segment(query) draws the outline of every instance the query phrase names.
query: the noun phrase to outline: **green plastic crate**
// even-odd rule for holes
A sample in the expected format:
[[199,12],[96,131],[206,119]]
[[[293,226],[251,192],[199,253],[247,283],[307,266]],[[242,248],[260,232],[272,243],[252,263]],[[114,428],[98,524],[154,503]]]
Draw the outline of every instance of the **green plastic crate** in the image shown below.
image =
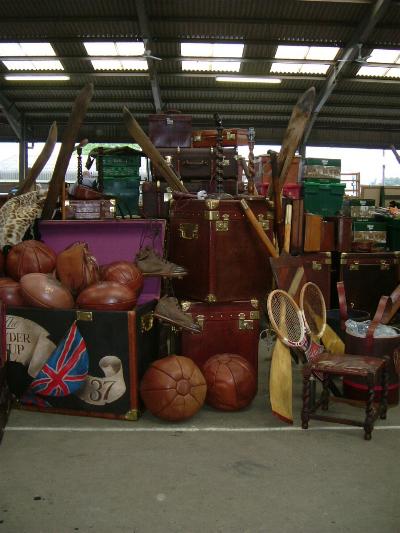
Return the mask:
[[324,216],[334,216],[339,213],[342,207],[344,193],[346,185],[345,183],[326,183],[310,181],[304,181],[304,208],[306,212],[317,214]]
[[341,159],[311,158],[305,158],[303,166],[303,177],[306,179],[314,178],[318,179],[322,178],[325,179],[329,178],[333,179],[340,180],[341,170]]
[[400,219],[389,219],[387,223],[387,245],[390,251],[400,251]]
[[140,176],[135,176],[133,177],[119,177],[115,179],[104,179],[104,193],[115,197],[117,201],[117,216],[121,216],[128,217],[139,214],[139,208],[138,204],[139,200],[139,192]]

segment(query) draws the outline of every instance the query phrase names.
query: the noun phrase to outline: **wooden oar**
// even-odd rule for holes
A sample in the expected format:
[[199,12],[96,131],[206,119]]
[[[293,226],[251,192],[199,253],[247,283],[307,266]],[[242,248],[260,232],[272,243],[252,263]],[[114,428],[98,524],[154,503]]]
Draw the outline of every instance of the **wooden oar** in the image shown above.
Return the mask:
[[125,125],[129,133],[139,145],[143,151],[149,158],[160,173],[164,178],[172,190],[188,193],[187,189],[181,182],[173,170],[168,164],[132,115],[125,106],[123,109],[123,117]]
[[57,204],[58,199],[62,192],[65,176],[78,134],[94,92],[93,83],[87,83],[77,96],[73,105],[69,119],[63,135],[62,143],[50,183],[41,218],[44,219],[51,219]]
[[44,146],[41,152],[32,166],[26,178],[20,185],[16,193],[16,196],[29,192],[32,186],[48,161],[54,149],[55,145],[57,141],[57,124],[54,120],[49,130],[48,136]]

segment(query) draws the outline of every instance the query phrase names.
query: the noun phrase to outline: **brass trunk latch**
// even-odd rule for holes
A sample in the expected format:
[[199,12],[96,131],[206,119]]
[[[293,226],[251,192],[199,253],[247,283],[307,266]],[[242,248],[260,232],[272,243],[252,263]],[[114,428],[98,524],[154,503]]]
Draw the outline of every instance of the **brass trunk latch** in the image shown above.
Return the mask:
[[238,318],[238,324],[239,330],[253,330],[253,320],[247,319],[245,313],[239,313]]
[[149,312],[151,313],[144,314],[140,319],[141,327],[141,332],[143,333],[147,332],[151,330],[153,326],[154,318],[153,312]]

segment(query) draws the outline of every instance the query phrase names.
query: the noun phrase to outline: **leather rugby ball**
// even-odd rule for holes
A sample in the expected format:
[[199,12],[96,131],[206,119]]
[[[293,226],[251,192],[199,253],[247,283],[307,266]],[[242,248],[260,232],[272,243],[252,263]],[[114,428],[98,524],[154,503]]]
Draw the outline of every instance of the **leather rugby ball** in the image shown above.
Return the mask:
[[85,309],[98,310],[131,310],[136,304],[137,297],[134,291],[119,283],[111,281],[102,281],[89,286],[82,291],[77,298],[76,303],[77,307]]
[[102,279],[105,281],[114,281],[131,289],[137,294],[139,294],[143,286],[143,274],[135,264],[127,261],[117,261],[104,266],[102,270]]
[[6,305],[11,307],[16,306],[16,307],[24,305],[24,301],[20,287],[20,283],[16,281],[9,277],[0,278],[0,298],[4,303]]
[[34,240],[28,240],[20,243],[12,247],[7,256],[6,261],[6,273],[15,280],[18,281],[26,274],[33,273],[50,273],[54,270],[56,263],[56,254],[52,249],[42,242]]
[[35,307],[39,307],[55,309],[69,309],[74,307],[74,300],[70,291],[60,283],[57,279],[42,273],[31,273],[23,276],[20,281],[21,291],[26,304]]

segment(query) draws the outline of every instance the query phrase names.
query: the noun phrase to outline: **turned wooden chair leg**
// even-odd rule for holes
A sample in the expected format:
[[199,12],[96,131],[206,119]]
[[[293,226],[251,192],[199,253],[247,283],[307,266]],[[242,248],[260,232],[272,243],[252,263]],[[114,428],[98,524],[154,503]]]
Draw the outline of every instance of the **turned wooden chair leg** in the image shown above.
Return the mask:
[[389,370],[390,358],[385,356],[385,365],[382,372],[382,392],[380,406],[380,418],[385,420],[387,415],[388,395]]
[[311,373],[306,371],[303,374],[303,404],[301,417],[302,421],[302,429],[308,429],[308,424],[310,417],[310,401],[311,385],[310,381]]
[[374,409],[373,404],[375,395],[374,384],[374,377],[372,374],[368,374],[367,378],[368,394],[367,402],[366,407],[366,416],[364,424],[364,429],[365,433],[364,436],[365,440],[371,440],[372,436],[371,434],[373,429],[374,415]]
[[321,397],[321,406],[322,410],[328,410],[329,404],[329,397],[330,393],[329,389],[330,379],[328,375],[327,374],[323,374],[323,389]]

